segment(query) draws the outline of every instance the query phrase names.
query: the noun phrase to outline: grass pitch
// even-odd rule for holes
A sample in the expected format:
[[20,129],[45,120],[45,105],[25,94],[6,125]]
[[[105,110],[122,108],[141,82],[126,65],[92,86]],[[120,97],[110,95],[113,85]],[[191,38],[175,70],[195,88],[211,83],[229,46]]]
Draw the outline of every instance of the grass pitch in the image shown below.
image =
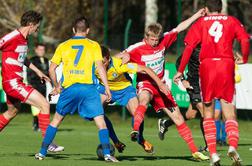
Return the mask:
[[[109,165],[132,166],[136,165],[149,166],[194,166],[198,165],[200,166],[209,165],[209,161],[199,162],[193,160],[187,146],[179,136],[174,126],[169,129],[164,141],[159,141],[157,134],[157,120],[153,118],[147,118],[145,124],[145,138],[153,144],[155,149],[155,154],[151,156],[145,153],[139,145],[130,141],[129,134],[131,130],[130,125],[130,119],[124,122],[118,117],[113,116],[112,118],[116,131],[122,142],[124,142],[127,146],[123,154],[116,152],[116,156],[120,161],[120,163],[106,163],[103,161],[97,159],[96,152],[96,148],[98,144],[98,137],[97,130],[93,122],[88,122],[83,120],[76,115],[72,116],[67,116],[60,127],[55,140],[59,144],[65,146],[65,151],[57,154],[49,154],[44,161],[38,161],[34,159],[34,154],[39,150],[42,140],[39,133],[33,132],[31,128],[32,116],[29,114],[19,114],[0,135],[0,165],[3,166],[50,166],[87,166],[92,165],[96,166]],[[244,121],[240,121],[240,133],[239,152],[243,161],[243,165],[252,165],[252,151],[248,151],[252,146],[252,122]],[[192,131],[197,145],[204,145],[203,142],[199,127],[199,120],[187,121]],[[226,157],[227,147],[218,147],[218,151],[221,155],[221,165],[231,165],[230,158]]]

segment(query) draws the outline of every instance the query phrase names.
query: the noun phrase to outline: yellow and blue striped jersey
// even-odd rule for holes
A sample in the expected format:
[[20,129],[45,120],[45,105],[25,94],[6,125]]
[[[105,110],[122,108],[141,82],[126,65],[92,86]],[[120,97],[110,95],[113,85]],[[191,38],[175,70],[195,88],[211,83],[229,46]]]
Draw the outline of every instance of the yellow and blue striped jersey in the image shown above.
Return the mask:
[[61,81],[63,89],[64,88],[66,88],[76,83],[91,84],[95,83],[94,82],[95,76],[95,61],[102,60],[102,56],[100,47],[98,43],[87,38],[79,36],[75,36],[70,39],[60,44],[57,48],[51,60],[51,62],[52,62],[58,65],[62,62],[63,64],[63,75]]
[[[108,84],[110,88],[110,90],[116,91],[117,90],[121,90],[131,85],[131,81],[129,78],[128,73],[133,74],[135,74],[137,71],[137,64],[133,63],[122,64],[122,60],[121,59],[112,57],[107,71]],[[101,83],[101,81],[99,75],[98,75],[96,71],[97,77]]]

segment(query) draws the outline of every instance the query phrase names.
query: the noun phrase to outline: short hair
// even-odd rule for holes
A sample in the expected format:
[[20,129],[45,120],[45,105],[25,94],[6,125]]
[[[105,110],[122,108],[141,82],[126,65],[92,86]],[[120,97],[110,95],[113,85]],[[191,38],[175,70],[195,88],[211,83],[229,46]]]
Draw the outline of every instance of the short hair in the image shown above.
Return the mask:
[[222,0],[205,0],[205,5],[209,10],[211,12],[216,12],[216,10],[219,14],[222,10]]
[[145,28],[145,37],[153,36],[157,36],[160,37],[162,35],[163,31],[162,25],[158,23],[153,23],[149,25]]
[[36,48],[40,46],[46,47],[47,46],[43,43],[36,43],[35,45],[35,49]]
[[102,45],[101,44],[102,57],[105,58],[109,59],[110,55],[110,51],[109,50],[106,46]]
[[83,16],[79,18],[75,20],[75,21],[73,25],[74,30],[77,32],[85,32],[89,27],[89,23],[86,17]]
[[34,25],[39,23],[43,18],[43,16],[39,13],[35,11],[31,10],[30,10],[26,12],[22,15],[21,20],[20,22],[21,26],[27,26],[31,23],[34,24]]

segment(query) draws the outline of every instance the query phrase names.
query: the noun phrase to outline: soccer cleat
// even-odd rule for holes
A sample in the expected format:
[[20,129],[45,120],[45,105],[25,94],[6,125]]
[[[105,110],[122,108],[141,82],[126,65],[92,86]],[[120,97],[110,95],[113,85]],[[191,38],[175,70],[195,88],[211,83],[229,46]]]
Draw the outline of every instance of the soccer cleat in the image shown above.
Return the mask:
[[233,164],[231,165],[236,166],[241,166],[241,161],[243,160],[241,160],[239,155],[235,148],[232,146],[230,146],[228,150],[227,156],[231,158],[230,159],[233,161]]
[[38,154],[35,154],[35,159],[40,160],[44,160],[45,158],[45,156],[40,153],[36,153]]
[[213,153],[211,156],[210,162],[210,166],[220,166],[220,158],[218,154],[217,153]]
[[147,151],[147,153],[152,155],[153,153],[154,155],[154,148],[152,144],[145,140],[140,144],[144,149],[146,153]]
[[108,155],[104,155],[104,160],[108,162],[119,162],[114,156]]
[[51,143],[48,147],[47,151],[49,152],[53,152],[54,153],[64,151],[64,147],[63,146],[59,146],[53,143]]
[[192,154],[193,158],[196,160],[202,161],[209,160],[209,157],[200,152],[196,152]]
[[158,127],[159,131],[158,135],[160,140],[164,140],[164,136],[165,134],[168,130],[168,129],[165,125],[165,121],[167,120],[159,119],[158,122]]
[[124,150],[126,146],[125,144],[119,141],[120,142],[115,143],[114,145],[118,151],[119,153],[123,153]]
[[134,130],[130,133],[131,141],[136,142],[138,139],[139,132]]

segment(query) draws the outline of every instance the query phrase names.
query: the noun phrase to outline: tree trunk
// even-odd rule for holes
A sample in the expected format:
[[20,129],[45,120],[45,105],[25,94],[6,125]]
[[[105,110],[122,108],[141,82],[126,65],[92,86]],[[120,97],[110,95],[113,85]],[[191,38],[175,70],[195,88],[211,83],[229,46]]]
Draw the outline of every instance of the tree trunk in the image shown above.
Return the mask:
[[146,7],[145,10],[145,26],[148,26],[149,24],[157,22],[158,16],[158,11],[157,0],[145,0]]

